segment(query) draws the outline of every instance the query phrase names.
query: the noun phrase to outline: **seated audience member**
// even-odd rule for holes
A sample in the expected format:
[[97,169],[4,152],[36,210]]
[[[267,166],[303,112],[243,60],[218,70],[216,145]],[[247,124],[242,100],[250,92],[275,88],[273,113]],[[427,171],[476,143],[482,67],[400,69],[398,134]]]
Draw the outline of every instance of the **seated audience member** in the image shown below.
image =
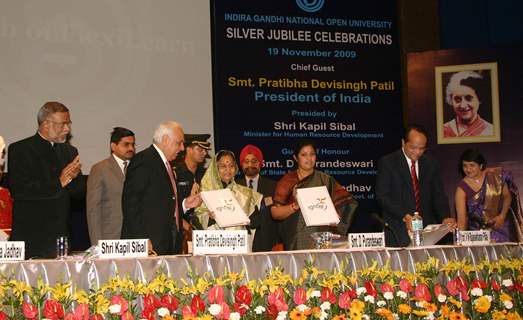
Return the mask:
[[[240,164],[242,171],[242,175],[235,178],[236,182],[240,184],[248,187],[262,194],[263,198],[263,202],[265,206],[270,207],[273,203],[272,198],[276,183],[272,180],[260,175],[260,170],[263,164],[263,153],[258,147],[248,144],[240,151]],[[256,213],[251,216],[251,225],[256,231],[253,243],[253,251],[271,251],[274,245],[280,242],[278,236],[278,225],[273,219],[269,210],[263,210]]]
[[516,242],[521,239],[521,227],[523,221],[519,210],[514,211],[510,210],[512,199],[511,192],[517,194],[517,189],[514,184],[511,173],[501,168],[487,168],[484,156],[476,149],[466,149],[459,159],[459,171],[463,177],[456,188],[455,200],[458,222],[458,229],[463,230],[470,230],[491,229],[491,238],[496,242]]
[[461,71],[452,75],[446,89],[446,101],[453,109],[456,118],[449,121],[444,124],[444,137],[488,136],[493,134],[493,125],[480,117],[479,113],[480,104],[484,110],[491,107],[490,86],[490,82],[478,73],[474,71]]
[[1,181],[2,183],[4,165],[5,161],[5,142],[2,136],[0,136],[0,229],[7,233],[8,235],[11,233],[12,219],[12,211],[13,201],[10,194],[9,189],[2,187]]
[[[261,205],[262,195],[259,193],[247,187],[238,184],[233,180],[238,170],[234,154],[230,151],[226,150],[222,150],[212,157],[211,162],[204,175],[201,182],[201,191],[212,191],[226,188],[230,189],[235,198],[246,214],[250,216],[258,210],[262,210]],[[200,223],[204,229],[221,229],[214,220],[215,216],[213,212],[210,212],[203,202],[195,211]],[[241,230],[246,228],[243,226],[223,228],[223,230]]]
[[[352,220],[357,204],[350,193],[345,190],[334,178],[320,171],[315,170],[317,150],[314,144],[309,141],[299,141],[294,149],[294,153],[293,158],[297,165],[297,169],[289,172],[280,179],[277,183],[273,199],[275,204],[271,207],[271,212],[274,219],[282,221],[280,225],[285,250],[299,250],[312,248],[314,243],[311,234],[320,231],[333,231],[342,234],[346,234]],[[336,229],[330,226],[314,227],[307,227],[304,219],[296,199],[296,189],[301,188],[316,187],[325,185],[340,216],[340,222]]]

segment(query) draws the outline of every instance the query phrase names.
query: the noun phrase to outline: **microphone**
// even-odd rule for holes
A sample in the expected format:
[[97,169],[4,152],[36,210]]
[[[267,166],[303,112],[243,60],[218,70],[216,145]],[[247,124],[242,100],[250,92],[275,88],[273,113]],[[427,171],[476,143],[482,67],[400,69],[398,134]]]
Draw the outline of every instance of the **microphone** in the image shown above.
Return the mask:
[[372,214],[371,212],[371,217],[382,225],[384,229],[388,229],[391,233],[397,245],[401,245],[394,229],[390,227],[390,226],[378,213],[374,212]]

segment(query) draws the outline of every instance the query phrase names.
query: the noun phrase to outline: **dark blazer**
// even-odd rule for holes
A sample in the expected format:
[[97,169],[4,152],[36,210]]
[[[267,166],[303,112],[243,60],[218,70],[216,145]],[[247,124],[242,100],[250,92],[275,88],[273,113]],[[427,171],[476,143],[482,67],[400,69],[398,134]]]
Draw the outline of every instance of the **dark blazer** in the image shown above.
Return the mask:
[[[378,173],[376,185],[376,197],[383,213],[383,218],[389,225],[398,239],[396,240],[391,230],[385,228],[386,236],[386,241],[388,246],[407,246],[410,242],[405,224],[402,218],[407,214],[413,214],[416,210],[415,200],[410,171],[402,149],[380,158],[378,165]],[[418,180],[420,191],[420,205],[424,225],[441,223],[443,219],[449,216],[449,211],[448,199],[444,191],[439,167],[435,161],[430,156],[424,154],[419,160],[418,165]]]
[[35,257],[56,257],[56,238],[60,236],[70,236],[70,203],[71,197],[81,199],[85,194],[85,177],[80,174],[63,189],[59,179],[62,169],[74,159],[78,153],[77,149],[67,143],[55,143],[53,147],[50,142],[44,139],[38,134],[14,143],[9,146],[8,154],[9,188],[14,200],[13,209],[13,228],[10,240],[26,242],[26,258]]
[[91,245],[96,245],[98,240],[113,239],[119,239],[121,235],[121,230],[123,217],[122,212],[122,194],[124,179],[124,175],[119,165],[112,154],[109,157],[99,162],[92,167],[87,181],[86,212]]
[[[136,154],[127,168],[122,197],[123,221],[121,239],[138,238],[150,238],[156,252],[160,255],[174,254],[179,253],[181,249],[182,231],[178,232],[172,227],[175,222],[175,207],[177,203],[166,166],[157,150],[152,146]],[[180,211],[179,217],[183,216]]]
[[[266,198],[270,197],[272,199],[276,185],[276,182],[270,179],[260,176],[258,182],[258,188],[257,192],[263,194],[262,207],[256,210],[250,217],[251,222],[249,227],[256,230],[253,242],[252,252],[267,251],[271,251],[272,247],[277,243],[280,242],[278,234],[278,222],[272,219],[269,206],[265,202]],[[247,187],[247,182],[244,176],[236,177],[236,182]]]

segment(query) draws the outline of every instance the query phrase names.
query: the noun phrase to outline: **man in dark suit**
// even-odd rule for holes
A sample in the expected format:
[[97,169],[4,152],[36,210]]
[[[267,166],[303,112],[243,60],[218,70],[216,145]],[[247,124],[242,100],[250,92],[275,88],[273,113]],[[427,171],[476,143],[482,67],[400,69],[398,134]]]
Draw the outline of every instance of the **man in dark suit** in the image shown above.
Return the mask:
[[95,164],[91,169],[87,183],[86,210],[89,234],[91,245],[96,245],[99,240],[108,239],[119,239],[121,235],[121,230],[123,218],[122,209],[122,193],[126,169],[135,153],[135,138],[134,134],[131,130],[121,127],[115,127],[111,133],[110,140],[111,155],[107,158]]
[[[122,239],[137,238],[148,238],[155,251],[161,255],[180,253],[183,238],[182,215],[177,204],[178,199],[175,178],[170,162],[175,159],[178,153],[184,149],[184,133],[180,125],[172,121],[161,122],[155,131],[153,138],[153,145],[135,155],[127,170],[122,199],[123,218],[122,233]],[[186,198],[182,207],[186,209],[201,205],[201,198],[198,194]]]
[[14,200],[13,217],[13,231],[10,239],[14,241],[26,241],[26,257],[54,257],[56,253],[56,238],[62,236],[69,236],[70,228],[70,197],[81,198],[85,195],[85,179],[81,174],[81,164],[77,149],[66,142],[71,130],[71,122],[68,108],[58,102],[47,102],[40,109],[37,116],[38,126],[38,131],[35,135],[14,143],[9,146],[8,158],[9,186]]
[[455,225],[455,220],[449,217],[449,209],[448,200],[443,188],[439,167],[433,159],[424,153],[427,147],[427,134],[421,126],[413,125],[406,128],[402,143],[402,148],[381,158],[378,164],[378,173],[376,185],[376,194],[377,200],[383,211],[383,218],[390,226],[385,230],[387,246],[407,246],[411,242],[407,231],[411,229],[412,218],[416,210],[422,216],[424,225],[444,223]]
[[243,175],[236,178],[236,182],[242,185],[249,187],[263,195],[262,207],[261,210],[256,210],[250,217],[251,221],[250,228],[255,229],[255,233],[254,237],[252,251],[270,251],[275,244],[279,242],[277,223],[273,220],[268,208],[272,205],[272,198],[277,183],[260,175],[260,170],[263,163],[263,155],[261,150],[257,147],[253,145],[247,145],[240,151],[240,164],[242,169]]

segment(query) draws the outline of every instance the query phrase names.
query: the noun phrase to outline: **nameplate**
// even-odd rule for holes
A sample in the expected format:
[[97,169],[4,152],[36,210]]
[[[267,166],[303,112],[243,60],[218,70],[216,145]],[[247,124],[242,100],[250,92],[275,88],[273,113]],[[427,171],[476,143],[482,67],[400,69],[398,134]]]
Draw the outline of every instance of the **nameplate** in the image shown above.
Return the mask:
[[348,233],[348,242],[349,248],[385,248],[385,240],[384,233],[382,232],[380,233]]
[[0,241],[0,261],[19,261],[25,259],[25,241]]
[[490,231],[488,230],[471,230],[469,231],[459,231],[458,234],[457,244],[462,245],[486,245],[490,244]]
[[103,259],[139,257],[148,257],[148,239],[123,239],[119,240],[98,240],[99,252],[99,258]]
[[193,230],[192,235],[193,255],[220,254],[243,254],[248,253],[248,235],[246,230]]

